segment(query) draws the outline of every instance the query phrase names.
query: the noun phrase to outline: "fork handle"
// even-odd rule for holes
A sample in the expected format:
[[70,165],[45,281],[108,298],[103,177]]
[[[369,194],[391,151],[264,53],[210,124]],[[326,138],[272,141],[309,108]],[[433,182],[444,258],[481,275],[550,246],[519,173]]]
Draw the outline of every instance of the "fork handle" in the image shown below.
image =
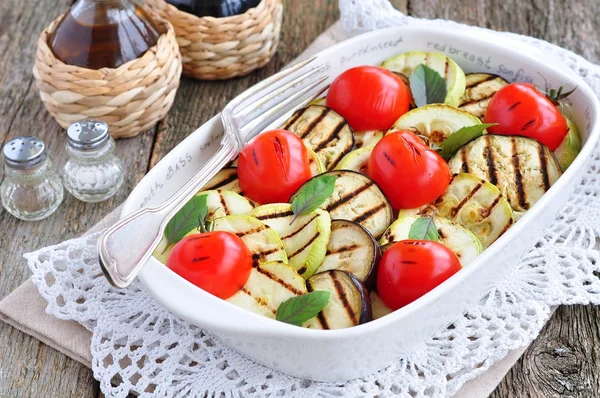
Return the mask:
[[237,152],[237,144],[226,134],[219,149],[199,171],[179,190],[159,207],[150,208],[146,207],[137,210],[123,218],[107,230],[98,241],[98,248],[99,262],[106,277],[113,286],[120,288],[129,286],[141,270],[162,238],[163,232],[168,222],[185,203],[194,196],[198,189],[207,183]]

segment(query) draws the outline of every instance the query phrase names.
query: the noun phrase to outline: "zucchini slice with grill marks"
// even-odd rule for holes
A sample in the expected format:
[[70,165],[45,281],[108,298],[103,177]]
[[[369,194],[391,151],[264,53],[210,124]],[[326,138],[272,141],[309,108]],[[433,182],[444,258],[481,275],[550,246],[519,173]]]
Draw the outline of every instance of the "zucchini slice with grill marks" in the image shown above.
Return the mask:
[[458,106],[460,99],[464,93],[466,85],[466,81],[464,71],[451,59],[443,54],[434,52],[408,52],[390,58],[382,63],[381,67],[385,68],[394,72],[397,72],[409,77],[412,73],[419,65],[424,64],[439,73],[441,77],[445,79],[447,88],[447,94],[444,102],[452,106]]
[[326,170],[325,166],[321,160],[313,150],[308,147],[307,147],[309,166],[311,173],[312,177],[322,173],[326,171]]
[[367,283],[371,276],[374,276],[374,269],[381,255],[379,247],[372,235],[364,228],[358,224],[347,220],[333,220],[331,223],[331,235],[328,243],[325,257],[321,265],[317,270],[317,273],[334,269],[345,271],[351,273],[363,283]]
[[565,117],[569,129],[567,134],[559,146],[554,152],[555,155],[563,171],[567,169],[577,156],[581,150],[582,146],[578,128],[569,118]]
[[559,164],[552,152],[545,146],[537,141],[526,137],[506,136],[486,134],[462,147],[448,163],[452,173],[471,173],[497,186],[502,194],[508,201],[515,212],[515,218],[519,218],[525,212],[543,195],[560,176],[562,172]]
[[320,209],[315,210],[300,216],[292,223],[294,215],[290,204],[269,204],[257,207],[252,211],[251,215],[270,227],[279,235],[287,255],[289,265],[293,267],[302,277],[307,278],[314,274],[325,258],[327,244],[330,238],[331,228],[331,219],[329,213]]
[[[337,177],[333,194],[319,207],[331,213],[331,219],[341,219],[356,222],[365,228],[377,239],[382,235],[393,220],[393,210],[387,199],[375,182],[368,177],[360,173],[346,170],[336,170],[325,173]],[[302,191],[307,182],[294,193],[291,200]]]
[[302,326],[317,329],[338,329],[345,328],[368,322],[372,319],[372,309],[369,294],[364,284],[351,274],[338,270],[328,270],[314,275],[306,281],[306,287],[309,292],[316,291],[329,291],[331,295],[328,303],[316,317],[309,320]]
[[298,110],[283,124],[282,129],[293,132],[303,140],[305,144],[315,152],[328,170],[333,169],[340,159],[354,147],[354,135],[352,129],[344,118],[328,107],[317,105],[312,105]]
[[366,170],[368,163],[369,158],[374,147],[375,146],[371,146],[353,150],[343,157],[335,168],[337,170],[350,170],[366,174]]
[[[447,219],[439,217],[434,217],[434,222],[438,230],[439,236],[439,243],[445,246],[457,255],[462,265],[465,266],[474,260],[483,250],[482,242],[470,231],[462,226]],[[398,219],[391,225],[380,240],[380,245],[385,245],[391,242],[396,242],[409,239],[409,232],[412,225],[420,216],[409,216]]]
[[290,298],[306,294],[307,292],[304,279],[290,266],[282,262],[267,262],[258,265],[252,269],[249,277],[242,289],[225,301],[255,313],[274,319],[279,305]]
[[450,135],[455,132],[464,127],[481,124],[480,120],[468,112],[443,104],[430,104],[412,110],[400,117],[388,131],[388,133],[398,130],[408,130],[424,136],[432,143],[439,145]]
[[215,190],[228,190],[243,195],[240,188],[237,176],[237,167],[225,167],[218,172],[201,190],[200,192],[204,191]]
[[482,118],[485,114],[487,107],[493,96],[496,92],[509,83],[501,77],[497,75],[482,73],[472,73],[466,75],[466,87],[465,92],[460,101],[459,108],[472,114],[477,117]]
[[372,310],[373,320],[378,319],[393,312],[393,310],[387,307],[379,295],[375,292],[370,292],[370,298],[372,306]]

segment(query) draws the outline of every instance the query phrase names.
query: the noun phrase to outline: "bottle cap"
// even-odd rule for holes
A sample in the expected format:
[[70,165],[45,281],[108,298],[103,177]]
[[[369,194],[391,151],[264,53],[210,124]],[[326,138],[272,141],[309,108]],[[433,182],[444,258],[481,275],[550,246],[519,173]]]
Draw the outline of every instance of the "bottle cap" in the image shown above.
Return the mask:
[[44,142],[36,137],[26,136],[24,137],[18,137],[9,141],[3,148],[3,154],[5,162],[8,166],[17,169],[25,169],[30,168],[42,162],[47,156],[46,148]]
[[97,120],[87,119],[72,123],[67,130],[68,142],[70,146],[76,149],[88,151],[89,150],[94,150],[103,147],[110,139],[108,126],[105,122]]

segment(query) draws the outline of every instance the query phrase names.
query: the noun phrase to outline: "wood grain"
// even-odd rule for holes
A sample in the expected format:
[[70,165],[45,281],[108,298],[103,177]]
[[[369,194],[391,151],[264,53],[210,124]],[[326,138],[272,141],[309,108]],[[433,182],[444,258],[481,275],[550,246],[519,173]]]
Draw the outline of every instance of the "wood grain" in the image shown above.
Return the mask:
[[[138,137],[118,142],[118,153],[124,159],[128,171],[125,185],[112,200],[99,204],[84,204],[68,195],[59,210],[48,219],[38,223],[23,223],[10,216],[2,209],[0,223],[8,233],[0,235],[0,299],[12,291],[30,275],[20,254],[79,235],[97,222],[125,198],[142,176],[180,141],[216,113],[232,98],[248,87],[274,73],[292,60],[322,32],[339,18],[336,0],[308,1],[284,0],[284,27],[278,52],[266,67],[247,76],[224,82],[203,82],[183,79],[174,107],[167,118],[154,129]],[[491,397],[599,397],[600,375],[600,310],[596,307],[562,307],[554,315],[551,321]],[[68,6],[70,0],[1,0],[0,5],[0,135],[0,144],[13,137],[26,134],[37,135],[45,140],[58,166],[64,161],[64,133],[44,110],[38,97],[31,73],[37,36],[46,25]],[[432,18],[446,18],[499,30],[506,30],[542,38],[573,50],[596,62],[600,61],[600,3],[596,0],[533,0],[527,2],[512,0],[392,0],[395,7],[414,16]],[[0,322],[0,397],[101,397],[90,370],[32,338]]]

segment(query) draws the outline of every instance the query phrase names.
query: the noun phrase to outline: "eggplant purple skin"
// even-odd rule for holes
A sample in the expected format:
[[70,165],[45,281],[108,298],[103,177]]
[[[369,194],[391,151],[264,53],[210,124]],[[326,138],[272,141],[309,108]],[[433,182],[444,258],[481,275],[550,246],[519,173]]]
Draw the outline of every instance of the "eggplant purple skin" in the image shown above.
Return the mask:
[[372,306],[369,292],[366,286],[354,275],[344,271],[340,271],[346,273],[350,278],[359,292],[361,297],[361,313],[359,321],[359,324],[363,324],[369,322],[373,320],[372,311]]

